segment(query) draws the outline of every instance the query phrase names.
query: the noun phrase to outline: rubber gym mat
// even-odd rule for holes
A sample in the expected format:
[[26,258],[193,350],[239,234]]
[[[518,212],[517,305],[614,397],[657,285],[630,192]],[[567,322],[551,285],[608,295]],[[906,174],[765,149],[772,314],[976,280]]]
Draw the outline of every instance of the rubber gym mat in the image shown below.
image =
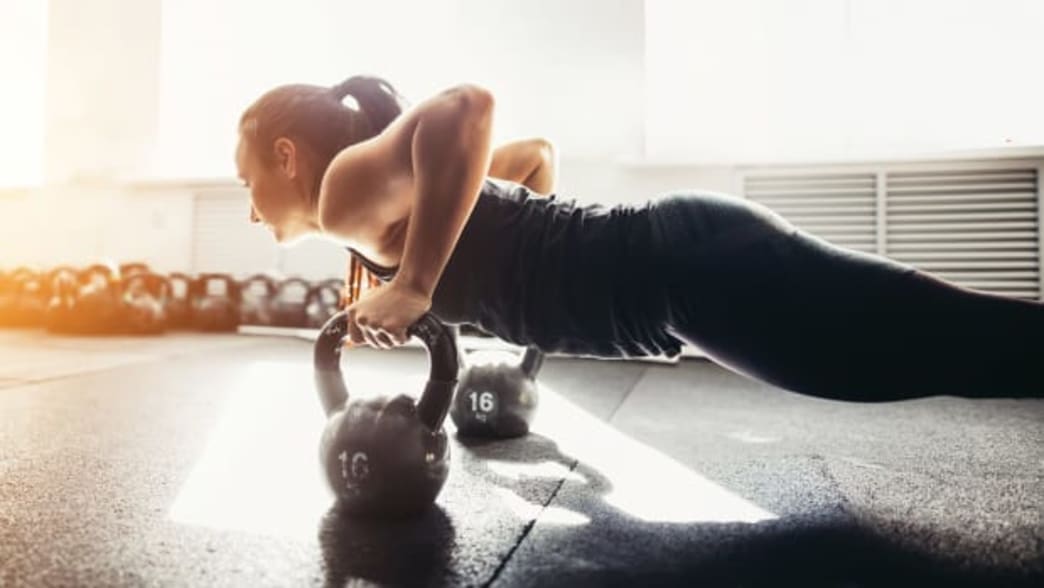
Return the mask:
[[[0,410],[5,415],[0,444],[5,450],[0,507],[0,585],[116,585],[157,584],[259,585],[342,584],[354,578],[393,584],[481,584],[492,579],[569,472],[568,464],[519,473],[497,468],[498,457],[539,454],[542,447],[531,438],[466,446],[453,439],[451,475],[434,508],[421,520],[382,524],[355,521],[339,515],[319,476],[317,445],[324,421],[312,386],[311,345],[303,341],[250,339],[249,345],[171,357],[9,389],[0,394]],[[381,352],[360,348],[344,355],[346,379],[353,393],[368,389],[386,393],[418,391],[426,373],[426,355],[419,351]],[[620,400],[634,380],[618,379],[615,387],[607,381],[600,393]],[[566,371],[575,380],[587,364],[548,369],[549,378]],[[620,363],[608,371],[632,369]]]
[[[857,404],[803,397],[743,378],[707,362],[685,362],[676,369],[649,368],[607,424],[575,411],[569,419],[585,436],[575,440],[562,428],[546,441],[549,456],[568,455],[580,462],[525,540],[501,572],[500,581],[507,586],[574,585],[896,585],[999,586],[1040,585],[1044,577],[1042,530],[1044,463],[1044,401],[940,397],[881,404]],[[563,525],[562,510],[585,524]],[[542,416],[557,412],[546,406]]]
[[58,336],[34,330],[11,330],[0,337],[0,379],[10,379],[27,382],[38,381],[103,370],[143,361],[148,361],[179,354],[204,353],[211,350],[247,344],[244,339],[233,335],[202,336],[189,333],[176,333],[155,337],[88,337]]
[[[542,402],[531,436],[509,441],[464,443],[452,436],[452,471],[435,507],[422,519],[391,523],[362,522],[338,514],[319,476],[317,446],[324,419],[312,387],[309,342],[246,337],[242,345],[180,353],[56,380],[7,387],[0,394],[0,585],[343,585],[354,581],[382,585],[572,586],[577,585],[1040,585],[1044,557],[1040,533],[1044,401],[971,401],[945,397],[876,405],[859,405],[800,397],[738,376],[705,361],[682,361],[677,367],[549,357],[540,375]],[[427,370],[423,351],[355,349],[344,354],[346,381],[353,394],[416,392]]]

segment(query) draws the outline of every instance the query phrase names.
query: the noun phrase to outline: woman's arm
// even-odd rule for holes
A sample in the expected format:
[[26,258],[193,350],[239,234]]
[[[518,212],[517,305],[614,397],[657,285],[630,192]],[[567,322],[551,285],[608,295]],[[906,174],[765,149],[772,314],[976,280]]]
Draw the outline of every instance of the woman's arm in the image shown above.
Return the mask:
[[467,220],[476,202],[490,163],[490,147],[494,101],[491,92],[477,86],[469,85],[455,88],[450,99],[441,100],[436,107],[429,108],[418,120],[412,135],[410,155],[415,191],[400,267],[392,283],[409,289],[430,299]]
[[535,192],[546,195],[554,192],[557,178],[557,155],[553,145],[549,140],[542,138],[532,138],[506,143],[493,150],[488,175],[521,184]]

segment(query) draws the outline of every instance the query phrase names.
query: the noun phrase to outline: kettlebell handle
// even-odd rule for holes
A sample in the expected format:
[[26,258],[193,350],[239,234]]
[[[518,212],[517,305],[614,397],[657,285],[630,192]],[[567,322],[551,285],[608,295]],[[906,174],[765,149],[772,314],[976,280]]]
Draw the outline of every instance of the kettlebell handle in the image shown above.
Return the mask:
[[[428,351],[430,367],[429,378],[417,403],[418,418],[432,431],[439,431],[447,414],[457,382],[459,363],[456,343],[449,330],[432,313],[425,313],[419,320],[407,329],[408,335],[418,337],[423,343]],[[323,408],[327,416],[344,407],[350,397],[340,367],[340,358],[345,340],[348,336],[347,327],[347,310],[342,310],[331,317],[321,329],[314,347],[314,365],[317,388]]]
[[531,346],[526,348],[521,363],[520,368],[527,378],[531,379],[535,379],[542,366],[544,358],[544,353],[535,347]]

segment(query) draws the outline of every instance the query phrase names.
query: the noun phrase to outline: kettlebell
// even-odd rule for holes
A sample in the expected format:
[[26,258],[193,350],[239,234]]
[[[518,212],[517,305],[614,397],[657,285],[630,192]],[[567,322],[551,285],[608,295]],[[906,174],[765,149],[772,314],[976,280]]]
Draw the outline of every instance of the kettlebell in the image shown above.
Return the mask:
[[5,271],[0,270],[0,326],[6,325],[12,312],[15,299],[15,295],[14,281],[9,274]]
[[0,284],[0,325],[9,326],[18,326],[22,319],[20,312],[23,283],[35,277],[35,272],[28,268],[20,267],[5,275]]
[[151,271],[147,263],[143,262],[126,262],[119,264],[118,268],[120,277],[125,280],[138,273],[150,273]]
[[25,273],[19,284],[18,299],[13,325],[23,327],[34,327],[41,326],[44,322],[46,309],[50,298],[49,287],[45,275],[34,272]]
[[490,438],[511,438],[527,434],[539,401],[538,387],[535,379],[543,364],[544,354],[535,347],[527,347],[520,361],[514,354],[489,352],[472,354],[468,358],[468,364],[462,372],[450,414],[459,434],[463,436]]
[[193,280],[189,275],[179,272],[174,272],[169,274],[167,278],[169,291],[169,295],[166,304],[167,328],[185,328],[191,326],[192,309],[194,305],[192,298],[193,294]]
[[278,290],[272,303],[272,309],[273,325],[283,327],[303,328],[307,327],[306,301],[311,285],[305,280],[299,277],[292,277],[279,282]]
[[272,324],[271,306],[278,289],[276,282],[271,276],[263,274],[256,274],[240,282],[240,294],[241,298],[240,313],[240,324],[249,325],[259,325],[266,326]]
[[312,286],[306,298],[306,304],[307,326],[311,328],[320,328],[334,314],[343,308],[342,295],[344,284],[340,279],[328,279]]
[[238,283],[228,274],[201,274],[194,284],[194,307],[192,311],[192,321],[195,328],[202,331],[233,331],[238,327],[239,319],[239,292]]
[[121,302],[116,288],[115,273],[110,266],[103,264],[94,264],[81,271],[79,275],[79,285],[74,302],[74,309],[77,327],[83,332],[92,334],[111,333],[120,330]]
[[362,399],[350,399],[340,368],[340,357],[347,335],[347,312],[341,310],[322,327],[314,347],[314,361],[316,384],[322,406],[328,418],[320,443],[320,462],[330,487],[347,514],[370,517],[395,518],[419,515],[432,504],[446,481],[449,471],[449,444],[443,425],[457,380],[459,361],[455,341],[446,327],[429,312],[407,330],[409,335],[418,337],[428,350],[430,366],[429,378],[418,401],[402,393]]
[[48,331],[59,333],[69,333],[81,330],[76,323],[79,318],[75,312],[75,304],[79,286],[78,272],[73,267],[61,266],[50,271],[50,298],[45,315],[45,326]]
[[165,277],[147,270],[142,270],[135,273],[123,281],[123,312],[125,329],[132,334],[160,334],[166,329],[166,315],[165,306],[169,293],[169,284]]

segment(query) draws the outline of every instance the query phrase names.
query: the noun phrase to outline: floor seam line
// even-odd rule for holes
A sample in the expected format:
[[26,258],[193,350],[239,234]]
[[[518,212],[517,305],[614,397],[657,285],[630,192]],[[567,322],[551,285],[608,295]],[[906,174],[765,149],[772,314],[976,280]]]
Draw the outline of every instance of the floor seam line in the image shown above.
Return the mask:
[[[548,498],[541,506],[540,510],[526,525],[516,541],[500,563],[489,580],[483,584],[484,588],[491,586],[499,577],[503,570],[514,554],[528,536],[543,512],[547,509],[567,480],[567,477],[563,477]],[[574,460],[569,472],[572,473],[579,464],[579,460]]]
[[648,371],[649,367],[644,367],[639,375],[634,382],[621,397],[616,405],[609,414],[606,420],[607,423],[611,423],[614,419],[617,413],[629,397],[638,386],[638,385],[644,378]]
[[[567,477],[563,477],[545,502],[541,505],[541,509],[532,520],[527,523],[519,537],[495,570],[489,580],[482,584],[483,588],[488,588],[498,579],[502,572],[517,550],[529,535],[536,523],[552,502],[566,482]],[[649,368],[645,367],[624,394],[616,405],[610,412],[606,420],[607,423],[611,422],[628,397],[635,390],[646,374]],[[574,473],[579,464],[579,460],[575,458],[568,473]]]

